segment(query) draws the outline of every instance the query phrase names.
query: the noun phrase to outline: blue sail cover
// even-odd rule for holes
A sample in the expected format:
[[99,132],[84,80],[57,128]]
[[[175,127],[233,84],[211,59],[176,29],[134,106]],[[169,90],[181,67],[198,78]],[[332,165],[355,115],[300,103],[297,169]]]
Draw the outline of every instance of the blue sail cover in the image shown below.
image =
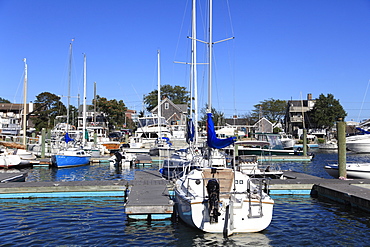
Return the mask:
[[192,119],[189,119],[187,126],[187,128],[186,139],[187,143],[193,142],[194,141],[195,129]]
[[167,137],[162,137],[161,139],[166,141],[167,144],[169,144],[169,146],[172,146],[172,143],[171,143],[169,138]]
[[213,121],[212,118],[212,113],[207,113],[207,142],[209,147],[219,149],[229,146],[229,145],[233,144],[236,138],[234,137],[230,137],[226,139],[220,139],[216,137],[216,134]]
[[70,141],[74,141],[74,139],[70,138],[67,132],[64,137],[65,142],[68,143]]
[[355,128],[361,132],[361,134],[370,134],[370,132],[358,127]]

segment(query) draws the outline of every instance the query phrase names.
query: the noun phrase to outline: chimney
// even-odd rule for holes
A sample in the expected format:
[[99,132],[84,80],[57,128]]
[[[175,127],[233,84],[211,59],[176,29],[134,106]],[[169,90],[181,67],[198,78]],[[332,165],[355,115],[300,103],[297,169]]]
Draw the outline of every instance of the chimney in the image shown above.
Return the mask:
[[307,95],[307,100],[312,100],[312,95],[313,94],[309,93]]

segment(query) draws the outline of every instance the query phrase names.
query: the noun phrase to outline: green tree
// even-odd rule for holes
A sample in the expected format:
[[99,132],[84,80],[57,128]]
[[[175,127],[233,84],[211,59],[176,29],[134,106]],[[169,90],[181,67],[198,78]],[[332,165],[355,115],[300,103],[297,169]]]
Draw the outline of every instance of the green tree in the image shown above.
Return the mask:
[[107,99],[98,95],[97,96],[96,104],[98,111],[99,111],[104,113],[106,118],[107,118],[109,124],[109,128],[122,128],[126,120],[127,125],[127,119],[126,119],[125,118],[125,113],[127,110],[127,108],[122,100],[117,101],[116,99],[111,100],[107,100]]
[[[216,109],[212,107],[211,109],[212,117],[213,121],[215,126],[224,126],[226,121],[225,118],[224,113],[216,110]],[[200,114],[201,112],[201,118],[199,122],[200,127],[205,128],[207,119],[207,110],[208,108],[207,103],[205,107],[201,109]]]
[[[184,87],[179,86],[163,85],[160,90],[161,90],[161,96],[169,99],[175,104],[184,104],[188,103],[190,99],[189,96],[189,92],[185,90],[187,89]],[[150,111],[158,105],[158,90],[154,90],[144,97],[144,102],[147,107],[146,110]]]
[[77,128],[78,124],[78,117],[79,113],[77,108],[75,106],[71,105],[69,107],[69,122],[70,124],[76,126]]
[[246,113],[242,115],[241,114],[241,118],[243,118],[247,120],[247,124],[250,125],[251,125],[255,123],[259,120],[258,116],[255,116],[251,113],[253,112],[248,112]]
[[258,119],[261,117],[264,117],[273,123],[280,121],[285,115],[287,104],[288,103],[284,100],[276,100],[272,98],[270,98],[270,99],[262,101],[261,100],[259,104],[254,105],[254,109],[252,110],[252,114],[253,118]]
[[4,98],[0,97],[0,103],[12,103],[10,101]]
[[307,114],[313,127],[318,128],[328,129],[334,126],[335,122],[340,118],[344,120],[347,115],[343,108],[339,102],[339,100],[336,100],[332,94],[327,94],[327,96],[320,94],[318,99],[315,100],[315,104],[312,110],[310,110]]
[[37,116],[33,121],[35,125],[36,130],[40,131],[43,128],[52,128],[54,125],[54,121],[57,115],[58,116],[66,115],[67,110],[63,103],[60,101],[60,97],[54,94],[47,92],[43,92],[36,96],[35,105],[35,110],[33,114]]

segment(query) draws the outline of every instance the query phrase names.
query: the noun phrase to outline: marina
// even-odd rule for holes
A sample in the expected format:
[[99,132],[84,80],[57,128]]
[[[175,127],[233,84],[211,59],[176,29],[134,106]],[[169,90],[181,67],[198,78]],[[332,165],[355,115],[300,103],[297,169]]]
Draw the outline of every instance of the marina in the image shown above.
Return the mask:
[[[138,245],[159,243],[171,246],[186,246],[199,244],[224,245],[242,245],[249,244],[267,246],[287,246],[282,241],[288,241],[288,235],[298,231],[299,235],[293,239],[289,239],[290,243],[311,245],[338,244],[356,245],[355,236],[361,237],[363,242],[369,239],[363,233],[368,231],[367,212],[352,204],[328,199],[322,195],[333,196],[329,193],[336,193],[336,198],[352,198],[354,202],[361,196],[366,199],[369,181],[361,179],[353,180],[340,180],[331,178],[324,170],[322,160],[330,159],[337,155],[335,152],[321,152],[316,154],[313,161],[304,163],[296,162],[282,164],[286,179],[273,179],[270,183],[270,194],[275,200],[273,220],[268,228],[260,233],[236,234],[225,239],[221,234],[206,234],[188,227],[180,221],[172,221],[167,217],[163,220],[157,218],[153,215],[149,221],[147,216],[142,210],[139,215],[144,215],[141,220],[130,218],[130,201],[143,200],[151,201],[160,196],[170,198],[167,189],[168,181],[161,179],[157,164],[150,167],[134,167],[117,171],[108,163],[98,163],[85,167],[67,168],[55,170],[51,168],[34,168],[27,171],[28,175],[26,182],[16,182],[0,183],[1,207],[6,220],[22,212],[27,214],[22,223],[17,223],[20,232],[31,233],[24,241],[31,244],[36,244],[45,239],[56,244],[84,243],[102,245],[111,244]],[[343,218],[347,220],[335,231],[352,233],[352,238],[325,237],[321,234],[333,231],[333,226]],[[63,236],[56,232],[53,234],[59,239],[43,234],[51,223],[54,231],[65,228]],[[14,234],[5,241],[20,241],[20,235]],[[128,184],[134,194],[125,201]],[[353,157],[367,159],[367,155],[348,155]],[[313,187],[319,192],[315,197],[311,196]],[[27,228],[24,224],[31,224],[36,231]],[[77,240],[73,240],[75,234],[83,235]],[[6,228],[2,235],[11,233]],[[325,189],[332,189],[332,192],[321,192]],[[312,236],[316,236],[317,240],[312,242]],[[151,210],[151,214],[156,205],[151,205]],[[67,227],[63,222],[69,222]],[[306,232],[310,228],[310,235]]]
[[[319,246],[365,246],[370,242],[370,120],[362,110],[366,97],[366,91],[357,121],[353,117],[359,107],[349,107],[349,102],[360,98],[358,92],[363,93],[361,82],[367,73],[365,60],[345,57],[354,54],[365,54],[368,47],[357,42],[365,40],[362,27],[368,18],[364,6],[357,4],[337,4],[334,8],[330,4],[300,3],[295,6],[285,3],[274,4],[204,1],[191,0],[191,4],[174,2],[167,4],[113,2],[103,6],[99,1],[88,8],[76,2],[66,13],[59,3],[42,3],[43,8],[25,3],[21,5],[7,4],[3,19],[14,28],[4,29],[12,39],[4,51],[5,67],[2,80],[7,84],[0,98],[0,207],[2,214],[0,237],[4,246]],[[79,38],[70,38],[67,67],[62,76],[59,65],[67,47],[61,30],[68,30]],[[153,41],[163,49],[157,51],[156,67],[157,89],[153,89],[149,60],[154,59]],[[357,89],[351,95],[341,87],[325,83],[325,77],[342,85],[351,80]],[[16,76],[23,81],[23,104],[19,103],[19,87],[15,90]],[[338,14],[349,9],[355,17],[351,23]],[[284,39],[296,33],[297,19],[305,31],[293,39]],[[28,46],[20,45],[18,34],[28,33]],[[11,62],[25,56],[22,77],[18,71],[21,65]],[[329,54],[339,49],[324,49],[326,44],[343,48],[341,54]],[[358,71],[335,78],[333,65],[336,71]],[[46,19],[40,9],[48,9],[54,18]],[[23,18],[14,18],[14,12],[21,6]],[[297,99],[297,89],[311,89]],[[76,17],[74,22],[63,21],[71,16]],[[185,64],[170,69],[167,64]],[[319,74],[305,73],[308,67]],[[88,11],[82,17],[79,13],[81,8]],[[41,35],[40,30],[49,30],[48,35]],[[337,27],[342,27],[342,32],[332,32]],[[36,41],[35,37],[46,37],[41,41]],[[56,78],[64,85],[57,86]],[[28,70],[32,76],[28,82]]]
[[[151,170],[143,171],[137,170],[133,180],[104,180],[82,181],[48,182],[35,182],[23,183],[7,182],[8,179],[19,176],[17,173],[6,173],[0,174],[0,199],[14,199],[19,198],[24,199],[41,198],[68,197],[72,198],[97,196],[100,197],[122,197],[127,198],[126,210],[126,214],[133,219],[150,219],[152,215],[161,215],[165,218],[170,219],[173,212],[173,207],[174,203],[170,195],[171,183],[161,178],[159,172]],[[358,179],[348,180],[326,179],[302,173],[289,171],[284,171],[284,179],[272,179],[269,184],[270,194],[275,195],[311,195],[316,198],[326,198],[342,204],[370,212],[370,179]],[[135,215],[144,215],[144,217],[135,217]]]
[[[173,196],[176,192],[174,180],[165,180],[159,171],[162,167],[162,162],[170,157],[151,156],[146,153],[132,153],[129,149],[120,152],[116,149],[107,156],[92,156],[88,165],[61,168],[55,167],[55,162],[50,158],[39,158],[29,163],[29,167],[15,169],[7,167],[0,176],[0,200],[6,203],[21,205],[28,201],[35,205],[35,212],[29,213],[35,215],[47,205],[52,204],[62,212],[72,210],[77,206],[83,208],[81,212],[92,210],[91,215],[101,213],[104,221],[118,216],[123,221],[115,224],[126,233],[144,230],[149,237],[143,241],[153,244],[153,237],[156,233],[155,227],[158,227],[160,236],[163,229],[171,228],[175,236],[170,233],[160,237],[162,241],[178,246],[182,235],[190,236],[194,234],[202,237],[193,239],[191,245],[198,242],[209,241],[216,245],[242,245],[247,244],[277,246],[282,245],[275,239],[284,239],[279,234],[278,224],[285,225],[277,217],[285,211],[295,210],[298,199],[301,208],[320,206],[320,211],[323,203],[329,208],[336,207],[339,212],[344,208],[346,215],[358,214],[366,218],[370,210],[370,180],[365,179],[343,180],[334,179],[324,170],[327,160],[334,160],[339,157],[336,151],[321,151],[317,149],[309,155],[295,155],[294,151],[290,151],[291,155],[256,155],[256,162],[268,167],[273,164],[279,166],[283,174],[273,179],[263,178],[263,173],[267,174],[267,170],[261,171],[262,176],[253,181],[261,186],[267,183],[266,198],[272,198],[266,204],[274,204],[274,208],[271,207],[269,222],[262,223],[260,228],[235,231],[210,230],[219,233],[211,235],[185,225],[178,211],[179,200]],[[99,231],[100,238],[92,242],[88,239],[83,240],[92,244],[101,243],[105,245],[122,241],[122,235],[116,233],[111,236],[111,232],[100,231],[98,227],[84,221],[92,230],[85,235]],[[255,212],[248,216],[239,217],[240,215],[227,218],[227,214],[221,215],[220,221],[230,222],[239,221],[238,225],[244,227],[246,217],[249,221],[269,214],[258,210],[263,204],[254,200]],[[233,181],[231,174],[232,156],[225,157],[225,174],[216,179],[220,181],[225,180]],[[202,177],[205,189],[205,181],[211,181],[214,173],[204,169]],[[349,153],[347,157],[368,160],[366,154]],[[237,210],[246,207],[239,211],[245,213],[248,207],[246,203],[237,204],[240,198],[234,202]],[[300,235],[297,244],[310,242],[308,234],[306,238]],[[54,240],[59,245],[71,241],[70,237]],[[233,194],[230,183],[228,189],[219,190],[224,194]],[[44,238],[37,235],[36,239],[27,239],[31,244]],[[299,222],[303,216],[297,213],[297,219],[288,218],[293,222]],[[248,184],[239,175],[235,179],[241,184]],[[207,196],[197,202],[200,206],[209,200]],[[106,203],[113,204],[106,207],[110,212],[100,212]],[[143,244],[142,237],[137,236],[134,241]],[[42,224],[44,217],[37,217],[41,220],[32,224]],[[249,196],[249,211],[251,212],[251,201]],[[249,231],[256,231],[253,235],[246,234]],[[195,183],[200,178],[191,178]],[[241,201],[248,202],[248,196]],[[217,167],[218,173],[223,169]],[[59,227],[55,221],[53,226]],[[71,231],[67,236],[74,235]],[[339,240],[346,243],[347,239]],[[79,240],[73,243],[81,244]],[[182,211],[183,217],[187,213]],[[323,239],[322,244],[328,241]],[[367,225],[361,227],[368,229]],[[300,225],[300,230],[305,228]],[[331,243],[335,240],[327,240]],[[283,208],[281,212],[276,211]]]

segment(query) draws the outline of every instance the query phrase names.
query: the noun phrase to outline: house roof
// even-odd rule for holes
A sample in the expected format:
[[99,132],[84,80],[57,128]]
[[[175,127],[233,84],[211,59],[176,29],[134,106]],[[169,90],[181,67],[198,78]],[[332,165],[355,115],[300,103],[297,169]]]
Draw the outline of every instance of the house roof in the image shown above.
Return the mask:
[[[161,100],[160,105],[162,105],[167,102],[168,103],[172,105],[174,107],[180,112],[185,113],[187,112],[187,105],[185,104],[175,104],[168,98],[164,98],[166,99]],[[158,105],[152,109],[151,112],[153,113],[159,110],[156,109],[158,109]]]
[[233,119],[235,118],[231,118],[229,119],[225,119],[226,124],[233,125],[248,125],[248,120],[244,118],[239,118]]
[[[23,104],[9,103],[0,103],[0,112],[18,112],[23,110]],[[29,104],[26,104],[26,112],[28,112],[29,106]]]
[[272,127],[273,124],[267,119],[263,117],[257,121],[254,125],[254,127],[256,127],[262,122],[264,122],[270,124]]

